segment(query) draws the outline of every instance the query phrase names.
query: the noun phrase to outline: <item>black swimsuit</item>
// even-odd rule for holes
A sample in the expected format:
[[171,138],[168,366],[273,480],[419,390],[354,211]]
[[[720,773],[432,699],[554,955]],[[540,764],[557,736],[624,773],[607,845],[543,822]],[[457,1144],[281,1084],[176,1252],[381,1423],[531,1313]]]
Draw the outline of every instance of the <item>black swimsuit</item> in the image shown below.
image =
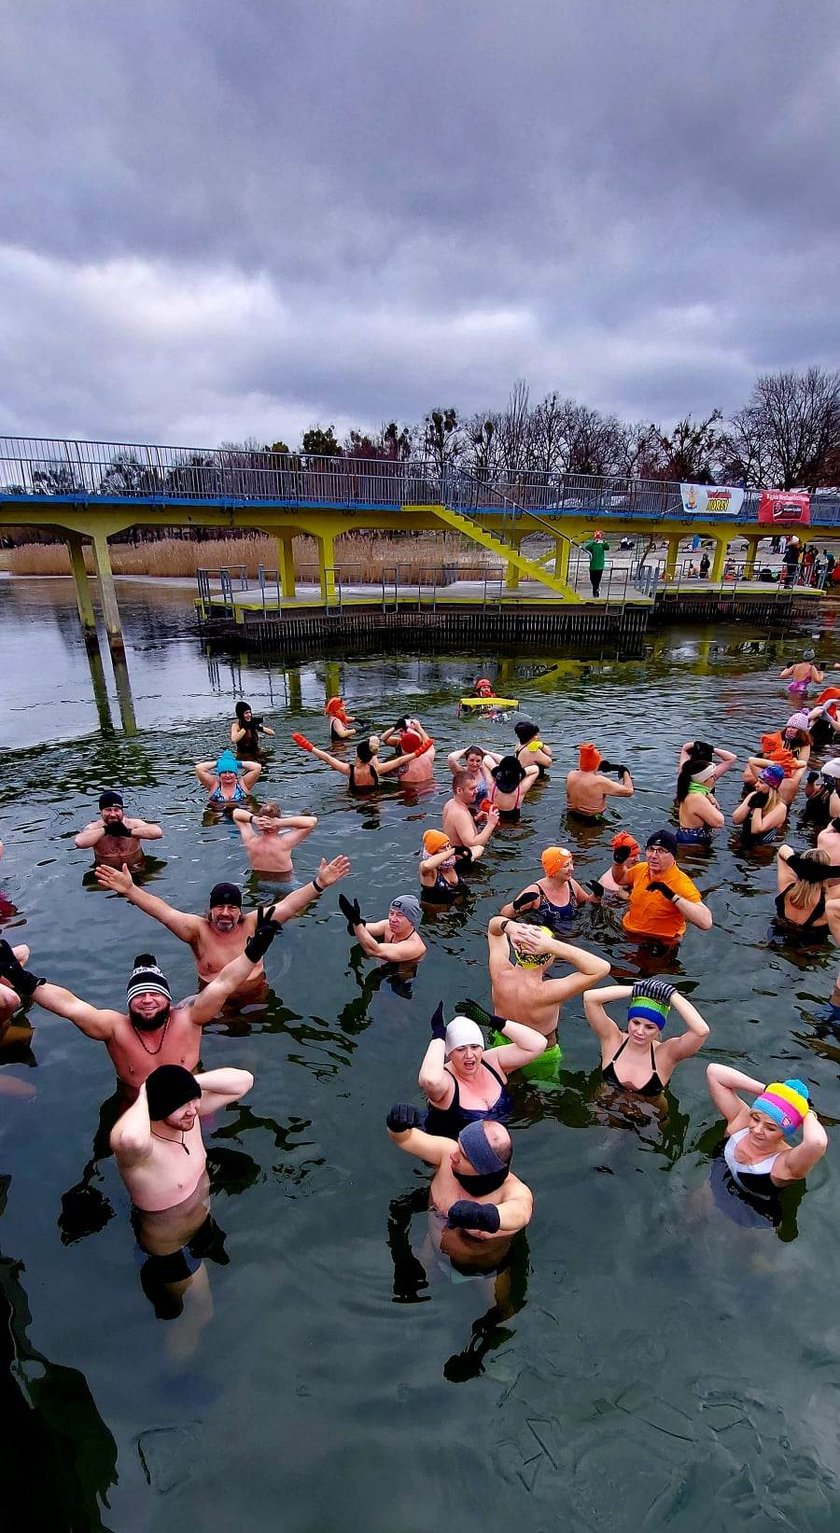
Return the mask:
[[351,764],[349,768],[349,786],[351,791],[360,793],[373,791],[379,787],[380,781],[374,766],[370,763],[369,768],[374,780],[369,784],[358,784],[355,779],[355,764]]
[[602,1079],[610,1085],[622,1090],[646,1097],[654,1097],[662,1094],[665,1089],[656,1069],[653,1043],[650,1044],[650,1052],[651,1074],[647,1081],[640,1086],[636,1086],[620,1081],[614,1068],[615,1063],[626,1047],[630,1038],[626,1038],[610,1061],[602,1069]]
[[429,1106],[423,1126],[425,1132],[433,1135],[456,1139],[463,1128],[472,1122],[490,1119],[497,1120],[509,1115],[512,1109],[512,1099],[506,1084],[486,1061],[481,1060],[482,1068],[488,1071],[499,1084],[500,1092],[495,1102],[489,1108],[469,1109],[460,1105],[458,1080],[452,1075],[454,1090],[452,1101],[447,1108],[440,1108],[434,1105]]
[[775,898],[776,922],[787,937],[801,937],[810,942],[827,940],[830,934],[827,924],[817,926],[817,921],[825,912],[825,893],[821,888],[818,900],[806,920],[801,923],[791,921],[785,911],[785,891],[780,892]]

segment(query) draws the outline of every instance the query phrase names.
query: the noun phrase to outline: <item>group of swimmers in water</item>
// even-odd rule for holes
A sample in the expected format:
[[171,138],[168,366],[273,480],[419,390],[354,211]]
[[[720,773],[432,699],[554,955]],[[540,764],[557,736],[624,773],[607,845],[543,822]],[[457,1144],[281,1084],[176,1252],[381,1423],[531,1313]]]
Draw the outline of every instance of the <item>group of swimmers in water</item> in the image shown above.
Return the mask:
[[[556,844],[543,848],[540,874],[505,903],[487,927],[490,1007],[466,997],[453,1008],[435,1007],[417,1081],[425,1104],[399,1103],[387,1113],[386,1128],[395,1145],[434,1168],[429,1195],[437,1249],[463,1272],[501,1271],[512,1239],[532,1219],[533,1194],[512,1171],[509,1076],[515,1072],[538,1085],[558,1082],[562,1057],[557,1034],[564,1003],[579,995],[599,1048],[603,1088],[642,1103],[660,1100],[679,1065],[702,1049],[710,1029],[694,1002],[655,971],[675,952],[688,924],[707,932],[714,920],[696,885],[677,864],[678,849],[708,847],[727,822],[715,793],[722,777],[738,765],[735,752],[695,739],[681,747],[676,782],[676,828],[654,828],[644,847],[624,829],[611,836],[611,863],[595,880],[578,881],[572,851]],[[105,1045],[116,1069],[122,1109],[110,1132],[110,1146],[132,1201],[138,1238],[154,1270],[146,1279],[177,1313],[179,1296],[195,1275],[209,1211],[202,1119],[250,1090],[252,1073],[234,1068],[199,1071],[202,1029],[231,997],[248,998],[265,985],[264,960],[278,929],[351,872],[347,857],[322,858],[314,878],[271,903],[245,912],[239,885],[222,880],[210,890],[206,913],[183,912],[141,886],[145,844],[160,839],[162,827],[126,814],[122,794],[110,788],[100,795],[98,817],[76,835],[76,846],[93,849],[97,882],[163,925],[194,953],[198,993],[177,1002],[152,952],[136,955],[122,1007],[102,1010],[35,972],[28,946],[0,941],[0,1034],[33,1001]],[[744,766],[742,794],[731,820],[748,849],[777,838],[801,789],[807,820],[818,829],[817,847],[798,853],[779,845],[775,929],[787,940],[840,942],[840,757],[814,768],[811,753],[839,733],[840,689],[829,689],[808,709],[797,666],[789,668],[803,706],[778,730],[764,735]],[[384,916],[368,919],[342,890],[337,901],[350,933],[368,958],[412,972],[428,952],[420,927],[424,909],[455,902],[503,825],[520,819],[527,796],[554,763],[537,723],[517,722],[509,751],[468,743],[447,755],[453,788],[437,827],[423,832],[417,889],[394,895]],[[767,1207],[784,1184],[802,1179],[824,1154],[828,1141],[802,1080],[762,1081],[715,1062],[706,1069],[710,1096],[725,1122],[725,1163],[733,1192]],[[252,868],[270,876],[291,877],[294,850],[317,829],[316,815],[285,816],[275,801],[253,809],[250,794],[262,771],[260,740],[274,732],[241,701],[224,752],[194,768],[212,808],[236,824]],[[391,779],[417,790],[434,782],[435,745],[419,719],[405,715],[379,736],[334,697],[326,703],[330,750],[293,733],[294,745],[345,778],[350,793],[365,795]],[[635,788],[628,765],[606,761],[592,742],[584,742],[566,779],[567,823],[597,827]],[[640,979],[631,984],[606,984],[611,964],[569,939],[581,906],[619,908],[624,930],[638,946]],[[806,655],[807,686],[824,679]],[[832,995],[832,1014],[840,1019],[840,982]],[[682,1028],[665,1033],[672,1015]]]

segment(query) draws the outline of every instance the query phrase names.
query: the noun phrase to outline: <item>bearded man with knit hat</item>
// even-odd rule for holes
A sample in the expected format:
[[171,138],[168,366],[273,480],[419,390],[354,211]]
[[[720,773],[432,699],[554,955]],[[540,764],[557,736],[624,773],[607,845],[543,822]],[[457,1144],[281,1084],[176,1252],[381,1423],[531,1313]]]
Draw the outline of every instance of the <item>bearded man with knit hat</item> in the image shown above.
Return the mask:
[[[585,742],[579,746],[579,766],[567,774],[566,783],[568,812],[583,823],[596,824],[602,822],[608,797],[626,798],[633,795],[634,789],[632,778],[628,768],[622,764],[613,764],[605,760],[595,745],[590,742]],[[618,773],[619,782],[614,782],[607,775],[608,771]]]
[[34,998],[42,1008],[71,1021],[87,1037],[104,1042],[116,1069],[119,1084],[134,1097],[150,1073],[162,1064],[178,1065],[192,1071],[199,1062],[202,1028],[216,1015],[223,1004],[261,962],[279,928],[272,921],[262,921],[246,942],[244,951],[230,962],[201,993],[174,1005],[168,981],[151,953],[138,954],[128,980],[125,1011],[99,1008],[24,968],[7,942],[0,940],[0,973],[24,1003]]

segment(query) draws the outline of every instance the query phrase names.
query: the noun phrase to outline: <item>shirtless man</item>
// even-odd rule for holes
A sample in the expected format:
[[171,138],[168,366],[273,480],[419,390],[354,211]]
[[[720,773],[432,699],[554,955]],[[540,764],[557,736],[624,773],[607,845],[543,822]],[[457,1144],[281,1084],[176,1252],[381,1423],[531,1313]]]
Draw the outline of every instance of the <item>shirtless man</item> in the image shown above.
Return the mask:
[[[588,823],[597,824],[603,819],[607,798],[612,796],[625,798],[633,795],[634,789],[631,775],[627,767],[606,762],[593,744],[586,742],[579,747],[579,767],[569,772],[566,779],[568,811],[577,818]],[[608,771],[616,771],[619,775],[620,780],[617,784],[603,774]]]
[[479,832],[471,810],[474,800],[474,783],[468,771],[460,770],[454,774],[452,783],[453,795],[443,806],[442,817],[442,827],[456,851],[486,845],[498,825],[500,812],[494,808],[487,809],[483,828]]
[[317,825],[317,817],[312,815],[282,816],[278,803],[268,802],[255,815],[242,808],[234,808],[232,818],[238,827],[250,865],[255,871],[278,875],[289,875],[293,874],[292,851],[308,837]]
[[420,903],[414,895],[398,895],[391,903],[387,918],[367,923],[361,915],[358,899],[351,902],[343,895],[339,895],[339,905],[347,921],[348,933],[354,936],[366,955],[384,962],[401,963],[415,963],[422,959],[428,949],[417,929],[422,916]]
[[[434,778],[435,745],[431,738],[417,719],[406,720],[406,728],[389,730],[382,736],[382,743],[393,745],[399,755],[407,755],[411,758],[400,767],[397,773],[398,781],[404,785],[414,785],[431,782]],[[428,748],[420,754],[415,755],[424,745]]]
[[205,1176],[206,1152],[201,1129],[201,1119],[242,1097],[253,1086],[254,1076],[245,1069],[219,1068],[196,1075],[180,1065],[166,1064],[153,1070],[139,1088],[135,1100],[115,1124],[109,1141],[134,1207],[142,1213],[157,1213],[172,1209],[190,1199]]
[[73,1022],[85,1036],[105,1042],[121,1085],[133,1095],[157,1065],[174,1063],[193,1070],[198,1063],[202,1028],[211,1021],[227,998],[242,985],[255,967],[262,968],[262,959],[278,929],[273,922],[264,921],[246,943],[244,953],[232,960],[200,994],[173,1005],[169,985],[152,954],[138,954],[127,987],[127,1010],[99,1009],[25,969],[5,941],[0,941],[0,974],[24,1002],[34,998],[42,1008]]
[[513,1143],[505,1126],[489,1119],[469,1123],[456,1139],[426,1134],[420,1126],[425,1115],[412,1105],[395,1105],[385,1118],[390,1139],[401,1149],[435,1168],[430,1188],[430,1218],[432,1238],[437,1248],[458,1267],[475,1272],[493,1272],[504,1259],[514,1235],[529,1224],[533,1211],[533,1196],[529,1188],[510,1171]]
[[[232,959],[244,951],[246,942],[257,929],[259,910],[242,913],[242,894],[238,886],[228,882],[218,883],[210,892],[207,915],[195,915],[177,910],[162,899],[135,885],[128,868],[124,865],[121,870],[102,867],[96,868],[96,877],[102,885],[123,896],[143,912],[157,920],[192,949],[201,983],[210,983]],[[340,855],[328,863],[322,858],[316,878],[285,896],[266,912],[269,919],[280,925],[299,913],[327,887],[347,875],[351,865],[346,857]],[[252,985],[264,976],[260,963],[246,977]]]
[[126,864],[135,868],[142,868],[145,860],[140,842],[161,839],[164,833],[159,825],[137,818],[125,819],[122,796],[114,790],[105,790],[99,797],[100,817],[90,823],[74,837],[74,845],[79,849],[93,848],[95,863],[106,863],[116,867]]
[[[489,967],[493,1008],[496,1013],[531,1027],[546,1037],[549,1049],[556,1045],[558,1024],[563,1003],[589,989],[610,972],[610,965],[607,961],[553,936],[547,928],[512,921],[505,917],[493,916],[488,925]],[[577,971],[562,978],[544,978],[544,972],[556,959],[565,960]]]

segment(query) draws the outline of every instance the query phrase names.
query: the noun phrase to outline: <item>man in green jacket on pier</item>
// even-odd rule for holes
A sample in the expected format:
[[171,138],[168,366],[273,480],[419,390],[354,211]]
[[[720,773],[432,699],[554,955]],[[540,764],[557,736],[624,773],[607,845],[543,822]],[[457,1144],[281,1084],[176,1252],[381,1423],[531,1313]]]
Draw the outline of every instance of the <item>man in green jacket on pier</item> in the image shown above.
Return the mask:
[[585,543],[582,547],[590,554],[589,573],[592,586],[593,597],[598,597],[600,585],[605,566],[606,556],[609,546],[603,539],[602,533],[596,529],[592,539]]

